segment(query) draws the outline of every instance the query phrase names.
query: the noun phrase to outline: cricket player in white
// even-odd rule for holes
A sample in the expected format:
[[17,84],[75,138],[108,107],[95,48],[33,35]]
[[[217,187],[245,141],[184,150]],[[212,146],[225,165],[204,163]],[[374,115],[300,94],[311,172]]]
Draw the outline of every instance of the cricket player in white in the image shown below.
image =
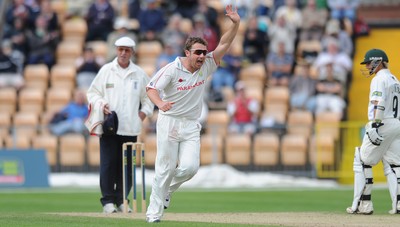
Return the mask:
[[[240,22],[240,17],[237,12],[237,9],[231,5],[226,5],[226,15],[233,23],[222,36],[218,45],[214,51],[207,53],[207,43],[203,38],[197,37],[189,37],[184,47],[185,57],[179,57],[173,62],[160,69],[151,80],[147,87],[147,93],[149,98],[159,109],[159,113],[157,123],[157,155],[155,165],[155,177],[153,182],[149,205],[146,216],[146,222],[160,222],[164,209],[168,207],[171,194],[178,189],[180,185],[193,177],[197,172],[200,165],[200,135],[201,125],[198,121],[202,108],[203,95],[206,91],[206,83],[208,83],[208,78],[217,68],[221,59],[229,48],[237,33]],[[160,98],[161,91],[164,96]]]
[[396,214],[400,213],[400,189],[399,185],[400,181],[400,101],[400,85],[398,79],[388,70],[388,58],[385,52],[379,49],[371,49],[366,53],[363,62],[360,64],[365,64],[369,75],[375,75],[371,82],[370,87],[368,114],[369,122],[365,128],[366,130],[361,147],[356,147],[353,167],[354,173],[354,197],[352,205],[346,209],[347,213],[354,214],[373,214],[373,204],[371,198],[371,194],[373,181],[372,168],[382,160],[392,202],[392,209],[388,212],[391,214]]

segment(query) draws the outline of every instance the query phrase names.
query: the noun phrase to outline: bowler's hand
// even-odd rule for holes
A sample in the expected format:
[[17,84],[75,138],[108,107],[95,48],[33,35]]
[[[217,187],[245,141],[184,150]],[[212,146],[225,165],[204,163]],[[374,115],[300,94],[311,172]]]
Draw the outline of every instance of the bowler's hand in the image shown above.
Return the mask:
[[237,12],[237,8],[233,8],[233,6],[231,5],[227,5],[226,8],[226,16],[230,18],[233,23],[239,23],[240,21],[240,17],[238,13]]
[[163,101],[159,106],[158,104],[158,108],[163,111],[165,112],[169,110],[174,106],[172,105],[176,102],[165,102]]

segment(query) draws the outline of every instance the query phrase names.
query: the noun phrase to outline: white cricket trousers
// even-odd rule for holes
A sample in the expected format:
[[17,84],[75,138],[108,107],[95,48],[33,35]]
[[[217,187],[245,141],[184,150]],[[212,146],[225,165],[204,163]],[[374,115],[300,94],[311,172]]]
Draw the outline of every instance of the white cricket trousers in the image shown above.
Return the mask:
[[388,162],[388,164],[400,165],[400,120],[392,118],[393,119],[384,119],[382,122],[385,124],[383,126],[379,127],[378,131],[380,135],[384,138],[383,142],[378,146],[372,144],[369,139],[367,135],[364,135],[360,153],[362,162],[367,165],[375,166],[379,161],[384,160]]
[[157,154],[155,162],[155,176],[153,180],[149,206],[147,210],[146,216],[152,218],[156,217],[161,218],[163,214],[165,197],[168,193],[172,193],[178,189],[183,183],[191,179],[198,171],[200,164],[200,136],[201,124],[196,120],[181,119],[163,115],[159,113],[157,123]]

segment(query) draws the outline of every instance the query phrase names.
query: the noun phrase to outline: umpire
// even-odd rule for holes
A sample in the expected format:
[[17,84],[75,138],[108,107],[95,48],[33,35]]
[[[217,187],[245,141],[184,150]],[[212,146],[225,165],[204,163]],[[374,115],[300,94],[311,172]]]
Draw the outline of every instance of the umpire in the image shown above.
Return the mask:
[[[103,213],[109,213],[122,212],[123,208],[122,167],[122,144],[126,142],[137,142],[137,136],[141,133],[142,122],[146,117],[152,115],[154,106],[147,96],[145,88],[149,81],[148,75],[138,66],[130,60],[135,53],[135,42],[131,39],[127,37],[122,37],[115,42],[117,53],[117,57],[112,61],[104,65],[99,71],[87,92],[87,96],[90,106],[98,108],[92,111],[102,111],[106,117],[103,126],[104,133],[100,136],[100,187],[102,195],[100,201],[103,207]],[[131,188],[132,182],[128,182],[128,187]]]

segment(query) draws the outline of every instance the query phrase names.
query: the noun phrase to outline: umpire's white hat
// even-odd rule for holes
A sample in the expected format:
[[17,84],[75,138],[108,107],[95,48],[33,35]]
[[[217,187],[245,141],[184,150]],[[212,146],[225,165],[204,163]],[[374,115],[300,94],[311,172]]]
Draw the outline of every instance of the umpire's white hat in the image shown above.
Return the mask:
[[121,47],[121,46],[125,47],[129,47],[133,48],[137,45],[135,43],[131,38],[127,37],[122,37],[117,40],[116,39],[115,46],[117,47]]

